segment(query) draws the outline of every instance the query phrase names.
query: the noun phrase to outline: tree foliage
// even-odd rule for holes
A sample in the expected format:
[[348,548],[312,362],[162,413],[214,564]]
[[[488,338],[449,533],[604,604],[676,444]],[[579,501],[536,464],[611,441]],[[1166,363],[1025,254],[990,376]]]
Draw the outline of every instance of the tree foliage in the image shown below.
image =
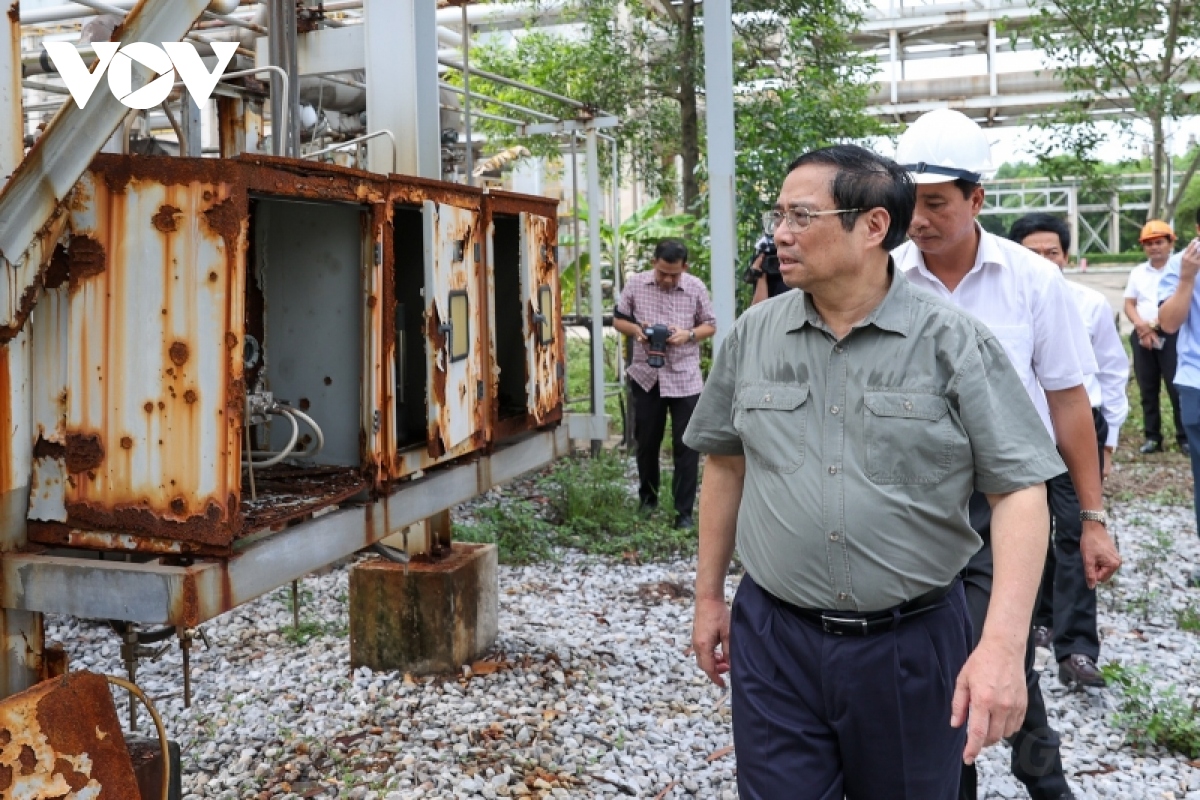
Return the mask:
[[[642,180],[653,196],[664,199],[667,214],[682,210],[699,218],[693,236],[702,240],[706,232],[707,210],[703,112],[703,21],[693,0],[673,4],[667,0],[565,0],[568,19],[576,25],[567,32],[531,28],[511,42],[493,41],[473,50],[473,64],[578,99],[620,116],[621,126],[611,132],[619,138],[626,179]],[[862,17],[851,0],[734,0],[736,115],[739,233],[745,249],[758,237],[757,221],[765,204],[773,203],[788,164],[803,151],[839,140],[880,133],[880,125],[865,113],[872,66],[851,48],[850,37]],[[561,116],[568,113],[560,104],[489,84],[487,93]],[[558,154],[555,141],[523,142],[536,154]],[[488,131],[514,142],[512,129],[491,124]],[[708,257],[698,252],[692,270],[703,272]],[[685,174],[676,174],[677,156]]]
[[1094,151],[1101,138],[1094,117],[1087,114],[1092,109],[1129,104],[1131,113],[1117,121],[1126,135],[1134,135],[1134,120],[1141,120],[1150,127],[1150,153],[1153,187],[1149,217],[1170,218],[1200,163],[1200,152],[1188,161],[1178,191],[1171,193],[1168,130],[1172,122],[1200,111],[1200,94],[1184,90],[1200,79],[1200,20],[1191,4],[1180,0],[1047,0],[1032,28],[1032,43],[1042,49],[1069,91],[1080,94],[1080,100],[1065,105],[1052,121],[1052,135],[1042,139],[1038,148],[1038,158],[1052,170],[1066,168],[1081,176],[1095,175],[1098,171]]

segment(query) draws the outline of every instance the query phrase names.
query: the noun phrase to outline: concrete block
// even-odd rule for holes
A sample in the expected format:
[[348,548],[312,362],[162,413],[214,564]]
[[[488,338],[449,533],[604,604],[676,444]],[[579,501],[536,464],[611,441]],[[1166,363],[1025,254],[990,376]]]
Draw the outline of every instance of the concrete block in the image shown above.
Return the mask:
[[454,543],[448,557],[437,560],[415,559],[406,569],[403,565],[380,559],[363,562],[352,567],[349,582],[351,668],[366,666],[374,670],[396,670],[415,674],[454,673],[486,652],[494,644],[498,631],[498,556],[495,544]]

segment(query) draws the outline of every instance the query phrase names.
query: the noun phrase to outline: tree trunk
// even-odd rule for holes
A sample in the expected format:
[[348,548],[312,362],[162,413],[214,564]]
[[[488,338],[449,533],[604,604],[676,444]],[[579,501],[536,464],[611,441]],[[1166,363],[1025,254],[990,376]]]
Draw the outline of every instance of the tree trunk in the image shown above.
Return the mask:
[[1166,198],[1169,194],[1169,189],[1167,185],[1166,155],[1162,120],[1158,117],[1151,117],[1152,135],[1152,178],[1151,195],[1148,213],[1148,219],[1161,219]]
[[700,192],[696,174],[700,158],[700,144],[697,93],[697,68],[698,57],[695,24],[695,0],[683,0],[680,15],[679,73],[680,79],[679,95],[681,131],[680,146],[682,161],[682,199],[684,212],[695,212]]

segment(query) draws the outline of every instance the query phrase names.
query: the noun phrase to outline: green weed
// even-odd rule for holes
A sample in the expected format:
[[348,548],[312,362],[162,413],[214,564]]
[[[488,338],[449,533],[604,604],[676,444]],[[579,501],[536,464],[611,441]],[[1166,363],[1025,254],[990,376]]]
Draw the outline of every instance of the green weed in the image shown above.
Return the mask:
[[1197,717],[1197,706],[1181,696],[1177,687],[1171,686],[1161,690],[1155,689],[1147,678],[1148,668],[1145,664],[1133,669],[1115,662],[1103,666],[1102,671],[1109,684],[1121,693],[1120,708],[1113,716],[1113,725],[1124,730],[1126,739],[1132,746],[1143,749],[1158,746],[1162,746],[1191,758],[1200,757],[1200,721]]
[[538,516],[535,506],[527,500],[515,500],[500,506],[481,507],[478,511],[479,522],[472,525],[454,524],[453,538],[460,541],[497,544],[501,563],[521,565],[551,560],[553,556],[553,532],[550,526]]

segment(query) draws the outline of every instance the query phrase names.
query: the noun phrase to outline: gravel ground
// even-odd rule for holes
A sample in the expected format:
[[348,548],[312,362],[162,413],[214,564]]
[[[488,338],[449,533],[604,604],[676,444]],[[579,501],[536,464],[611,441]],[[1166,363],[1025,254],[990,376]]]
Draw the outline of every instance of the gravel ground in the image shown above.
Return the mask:
[[[198,645],[193,656],[194,703],[183,709],[178,648],[143,666],[138,682],[155,698],[172,736],[183,746],[185,798],[355,798],[363,800],[476,797],[736,797],[729,705],[723,692],[705,682],[689,655],[691,563],[626,565],[565,553],[560,562],[543,567],[501,568],[500,640],[487,660],[474,664],[472,674],[420,680],[393,673],[350,672],[346,631],[347,565],[303,580],[302,635],[292,630],[287,591],[277,591],[205,625],[212,649]],[[1189,509],[1134,502],[1116,504],[1114,525],[1127,561],[1116,587],[1101,591],[1102,660],[1150,666],[1150,676],[1200,697],[1200,649],[1197,634],[1178,629],[1174,612],[1200,601],[1200,590],[1185,588],[1190,565],[1200,562],[1200,548]],[[1064,738],[1064,762],[1079,797],[1200,798],[1200,769],[1165,751],[1138,752],[1110,722],[1119,697],[1114,690],[1065,691],[1050,668],[1041,677],[1054,723]],[[67,645],[73,667],[123,675],[117,637],[99,623],[56,616],[48,620],[48,636]],[[1007,774],[1009,751],[999,745],[981,758],[981,794],[989,798],[1025,797],[1023,789]]]

